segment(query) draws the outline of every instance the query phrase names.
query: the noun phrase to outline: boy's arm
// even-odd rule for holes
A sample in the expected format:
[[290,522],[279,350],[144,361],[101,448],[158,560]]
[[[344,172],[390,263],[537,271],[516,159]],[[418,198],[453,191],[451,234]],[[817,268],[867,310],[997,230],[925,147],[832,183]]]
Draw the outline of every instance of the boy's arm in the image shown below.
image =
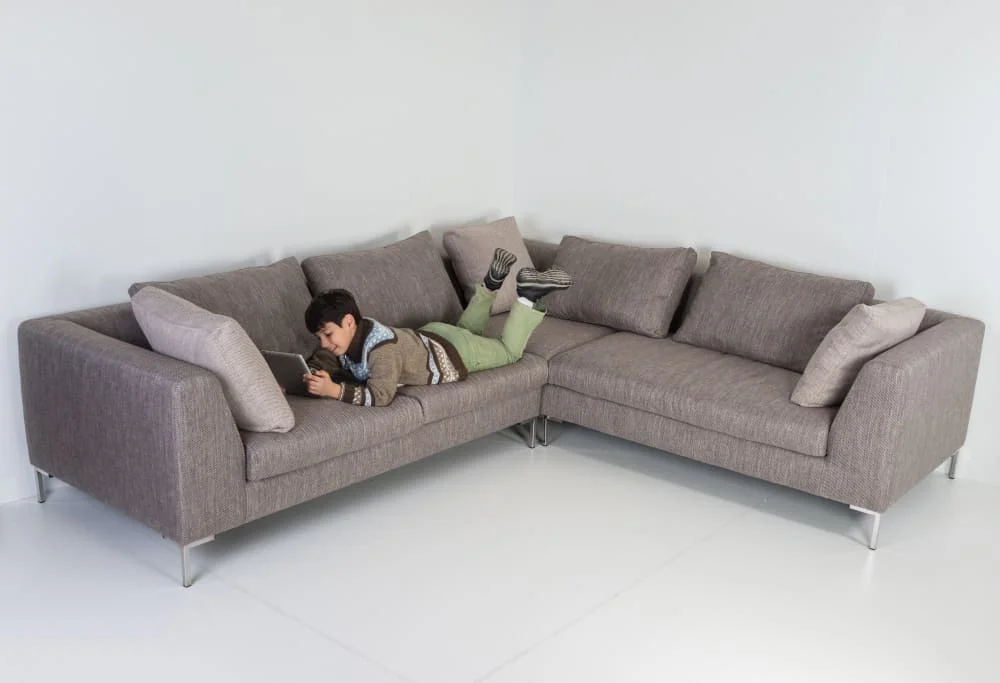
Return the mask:
[[340,382],[341,391],[340,400],[353,405],[383,407],[389,405],[395,396],[402,371],[402,359],[395,342],[388,342],[369,351],[369,379],[363,384],[348,381]]

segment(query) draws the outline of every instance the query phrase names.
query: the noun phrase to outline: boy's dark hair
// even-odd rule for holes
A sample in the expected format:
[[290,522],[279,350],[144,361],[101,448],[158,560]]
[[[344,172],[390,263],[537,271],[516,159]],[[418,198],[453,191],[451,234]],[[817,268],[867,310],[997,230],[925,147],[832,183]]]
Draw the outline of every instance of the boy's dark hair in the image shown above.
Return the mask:
[[347,289],[332,289],[315,296],[305,312],[305,322],[309,331],[314,334],[318,333],[322,327],[328,323],[332,323],[341,327],[344,318],[348,313],[354,317],[356,323],[360,323],[362,318],[357,304],[352,294]]

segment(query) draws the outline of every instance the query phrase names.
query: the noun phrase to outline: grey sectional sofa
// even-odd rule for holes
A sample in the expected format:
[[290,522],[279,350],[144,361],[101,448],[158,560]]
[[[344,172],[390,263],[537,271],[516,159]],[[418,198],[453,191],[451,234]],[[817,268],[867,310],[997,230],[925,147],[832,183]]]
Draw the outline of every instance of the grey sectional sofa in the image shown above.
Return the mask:
[[[549,418],[576,424],[848,504],[876,516],[872,548],[879,515],[923,477],[957,452],[965,439],[984,329],[980,321],[929,311],[919,334],[866,364],[840,408],[802,408],[789,403],[797,372],[679,342],[549,316],[534,335],[522,360],[514,366],[476,374],[455,385],[403,388],[388,409],[358,408],[334,401],[289,397],[297,425],[288,433],[242,433],[236,426],[216,377],[204,369],[152,352],[127,303],[25,321],[19,329],[22,394],[30,462],[37,472],[40,502],[45,498],[45,475],[54,476],[119,509],[181,546],[182,583],[189,586],[188,550],[234,527],[510,426],[527,425],[531,448],[539,416],[546,444]],[[399,327],[458,316],[458,293],[429,234],[423,233],[381,249],[284,261],[268,266],[161,284],[163,288],[240,322],[259,347],[309,353],[312,341],[301,319],[312,292],[338,286],[353,290],[364,314]],[[527,241],[535,266],[545,268],[555,259],[557,245]],[[493,318],[486,333],[497,334],[505,315]]]

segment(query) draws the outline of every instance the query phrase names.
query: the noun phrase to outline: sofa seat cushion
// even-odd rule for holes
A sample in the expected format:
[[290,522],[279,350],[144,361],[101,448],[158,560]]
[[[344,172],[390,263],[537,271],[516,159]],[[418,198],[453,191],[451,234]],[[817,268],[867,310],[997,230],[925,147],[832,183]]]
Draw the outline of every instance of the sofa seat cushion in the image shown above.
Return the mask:
[[593,397],[603,399],[736,437],[817,457],[826,456],[829,430],[836,411],[832,408],[804,408],[791,403],[790,396],[801,375],[794,372],[738,357],[675,342],[669,339],[660,340],[627,333],[616,333],[562,354],[550,362],[549,383]]
[[422,409],[424,422],[430,423],[492,405],[538,389],[546,383],[548,366],[545,360],[527,353],[519,361],[511,365],[491,370],[472,373],[464,380],[452,383],[429,386],[408,386],[400,388],[398,394],[418,401]]
[[308,354],[317,346],[317,340],[305,326],[304,313],[311,300],[304,273],[296,259],[290,257],[267,266],[242,268],[237,270],[166,282],[146,282],[133,284],[128,291],[131,297],[144,286],[153,285],[213,313],[230,317],[240,324],[258,348],[263,349]]
[[[549,360],[556,355],[598,338],[612,334],[614,330],[602,326],[546,316],[530,337],[525,349],[527,353]],[[484,332],[485,336],[495,338],[499,337],[509,314],[502,314],[491,317]]]
[[288,400],[295,417],[295,428],[284,434],[242,433],[246,454],[248,480],[259,480],[304,468],[367,447],[375,446],[405,435],[420,427],[424,423],[419,402],[406,397],[396,396],[389,406],[381,408],[356,407],[336,400],[289,396]]

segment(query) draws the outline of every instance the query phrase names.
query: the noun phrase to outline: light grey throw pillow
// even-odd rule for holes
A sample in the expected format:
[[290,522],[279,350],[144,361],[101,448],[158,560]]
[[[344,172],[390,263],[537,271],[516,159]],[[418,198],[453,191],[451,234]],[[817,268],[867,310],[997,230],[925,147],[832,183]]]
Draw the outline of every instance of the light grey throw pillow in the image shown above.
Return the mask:
[[153,349],[158,352],[212,371],[219,379],[236,423],[240,429],[256,432],[286,432],[294,427],[294,416],[288,402],[260,352],[242,327],[232,318],[207,311],[186,300],[152,286],[145,286],[132,296],[132,308],[136,319]]
[[509,311],[516,299],[516,272],[522,268],[534,266],[530,255],[514,218],[508,217],[480,226],[456,229],[445,233],[442,241],[451,261],[456,275],[464,291],[466,300],[470,300],[478,284],[482,283],[493,257],[495,249],[501,247],[518,257],[509,275],[498,292],[491,310],[493,315]]
[[915,335],[927,310],[925,305],[912,297],[874,305],[857,304],[826,336],[810,360],[791,397],[792,402],[805,407],[825,407],[841,404],[864,364],[879,354]]
[[665,248],[639,247],[593,241],[566,235],[560,243],[553,265],[565,269],[574,279],[574,285],[567,290],[550,293],[543,300],[550,316],[601,325],[656,338],[665,337],[697,260],[696,250],[689,248]]

